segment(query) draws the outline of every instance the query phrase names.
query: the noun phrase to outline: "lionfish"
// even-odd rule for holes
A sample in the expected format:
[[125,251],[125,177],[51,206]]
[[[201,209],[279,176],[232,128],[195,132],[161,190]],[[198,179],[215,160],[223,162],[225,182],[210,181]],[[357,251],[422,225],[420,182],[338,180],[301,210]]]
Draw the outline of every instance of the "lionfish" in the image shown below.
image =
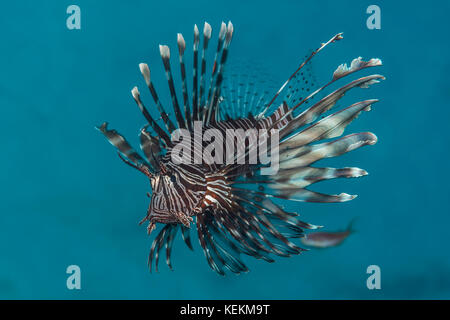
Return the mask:
[[[337,81],[363,69],[381,65],[380,58],[363,61],[360,57],[353,60],[350,66],[342,64],[335,70],[329,82],[313,91],[303,90],[305,97],[298,97],[299,87],[309,83],[303,72],[313,57],[328,45],[342,39],[342,33],[337,34],[309,54],[295,71],[272,97],[250,90],[252,83],[246,86],[239,85],[238,90],[230,90],[225,81],[225,67],[233,34],[233,24],[222,22],[212,64],[207,72],[207,51],[211,38],[211,26],[205,22],[202,38],[196,24],[194,28],[193,47],[192,94],[188,95],[188,80],[185,63],[186,43],[182,34],[178,34],[177,40],[181,78],[181,105],[177,94],[170,62],[170,48],[164,44],[159,47],[173,107],[173,113],[167,113],[152,81],[148,64],[141,63],[139,67],[156,107],[157,118],[143,104],[137,86],[132,89],[133,98],[148,123],[139,131],[140,147],[145,157],[141,156],[117,130],[109,130],[107,122],[97,127],[118,150],[119,157],[127,164],[142,172],[150,181],[152,194],[146,193],[151,199],[146,215],[140,223],[148,222],[148,235],[155,229],[157,223],[164,224],[151,245],[148,262],[151,272],[153,260],[157,271],[161,249],[165,246],[167,266],[172,270],[171,253],[175,237],[179,229],[186,245],[192,250],[190,228],[194,225],[207,262],[212,269],[223,276],[227,270],[237,274],[249,271],[240,256],[246,255],[274,263],[273,255],[287,257],[307,251],[293,243],[295,239],[304,237],[306,229],[313,230],[321,227],[300,221],[296,212],[287,212],[277,199],[324,203],[349,201],[357,196],[344,193],[331,195],[308,190],[310,185],[320,181],[342,177],[349,178],[367,175],[367,171],[354,167],[336,168],[311,166],[322,159],[338,156],[366,145],[374,145],[378,138],[370,132],[355,133],[341,137],[347,125],[363,111],[368,111],[377,100],[360,101],[330,115],[323,117],[348,90],[356,87],[367,88],[385,77],[377,74],[362,77],[352,81],[323,97],[315,103],[309,103],[321,92]],[[228,129],[277,129],[279,136],[279,172],[274,175],[261,175],[263,163],[249,164],[174,164],[170,153],[174,147],[170,133],[179,128],[193,132],[193,124],[199,120],[204,128],[214,128],[222,132]],[[246,154],[255,146],[245,143]],[[199,49],[201,45],[201,61],[199,67]]]

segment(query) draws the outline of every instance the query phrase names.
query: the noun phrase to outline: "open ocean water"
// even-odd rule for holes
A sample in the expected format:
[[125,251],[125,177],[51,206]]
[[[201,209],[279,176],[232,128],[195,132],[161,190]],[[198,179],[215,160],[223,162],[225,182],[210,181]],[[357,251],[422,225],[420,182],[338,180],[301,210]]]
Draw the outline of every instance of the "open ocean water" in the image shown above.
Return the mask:
[[[0,194],[0,299],[377,299],[450,299],[450,264],[449,243],[450,209],[448,183],[450,97],[448,23],[450,1],[204,1],[21,1],[2,2],[0,17],[1,46],[0,55],[0,89],[2,152]],[[344,40],[331,45],[314,58],[314,71],[319,83],[325,83],[338,65],[358,57],[382,59],[384,66],[374,71],[386,75],[386,80],[366,90],[352,89],[338,105],[343,107],[366,98],[379,98],[380,102],[350,125],[347,132],[372,131],[380,138],[377,144],[331,160],[325,163],[365,168],[371,175],[358,179],[344,179],[320,185],[315,189],[358,194],[358,198],[350,202],[333,204],[296,204],[290,207],[299,212],[305,221],[325,226],[327,231],[343,229],[356,216],[355,232],[341,246],[308,252],[270,264],[249,257],[244,259],[251,270],[248,274],[219,276],[208,267],[195,235],[193,253],[177,238],[173,254],[174,271],[170,271],[162,260],[159,273],[149,273],[146,260],[152,239],[138,223],[145,214],[149,201],[145,194],[150,188],[145,177],[121,163],[113,149],[94,127],[106,120],[138,146],[137,134],[144,121],[129,92],[135,84],[145,89],[137,64],[147,61],[165,100],[169,106],[158,43],[172,46],[175,74],[176,32],[182,32],[190,50],[194,23],[210,22],[215,37],[222,21],[233,21],[235,31],[230,50],[230,66],[234,59],[262,66],[279,87],[296,68],[305,54],[338,32],[344,32]],[[369,30],[366,25],[368,5],[377,4],[381,10],[381,30]],[[66,9],[73,3],[81,8],[81,30],[68,30]],[[81,290],[68,290],[66,269],[70,264],[81,267]],[[381,290],[369,290],[366,285],[368,265],[378,265],[381,271]]]

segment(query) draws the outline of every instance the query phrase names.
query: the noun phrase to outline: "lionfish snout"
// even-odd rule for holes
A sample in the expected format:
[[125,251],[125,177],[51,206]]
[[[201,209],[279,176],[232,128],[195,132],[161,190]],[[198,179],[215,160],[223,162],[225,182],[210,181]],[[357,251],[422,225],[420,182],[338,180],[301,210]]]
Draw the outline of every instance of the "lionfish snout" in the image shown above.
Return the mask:
[[193,220],[191,216],[192,211],[187,208],[183,208],[180,210],[167,209],[163,210],[155,209],[150,205],[149,209],[148,220],[154,223],[166,223],[164,224],[173,223],[181,223],[187,227],[190,227],[190,224]]
[[[192,177],[189,173],[183,173],[179,167],[178,171],[173,169],[167,170],[163,174],[155,175],[151,181],[152,191],[151,200],[146,217],[143,221],[149,221],[148,231],[150,232],[155,228],[156,223],[171,224],[181,224],[189,228],[190,224],[193,220],[192,216],[196,215],[198,206],[200,205],[203,197],[202,192],[202,188],[194,190],[193,185],[189,185],[189,181],[186,180],[187,176]],[[200,180],[190,182],[199,184]]]
[[193,220],[191,216],[189,216],[187,208],[180,211],[178,211],[167,209],[160,210],[153,207],[151,203],[148,209],[147,216],[142,220],[140,224],[144,223],[145,221],[149,221],[147,228],[148,235],[156,228],[156,223],[169,224],[177,224],[181,223],[186,227],[190,228],[190,224]]

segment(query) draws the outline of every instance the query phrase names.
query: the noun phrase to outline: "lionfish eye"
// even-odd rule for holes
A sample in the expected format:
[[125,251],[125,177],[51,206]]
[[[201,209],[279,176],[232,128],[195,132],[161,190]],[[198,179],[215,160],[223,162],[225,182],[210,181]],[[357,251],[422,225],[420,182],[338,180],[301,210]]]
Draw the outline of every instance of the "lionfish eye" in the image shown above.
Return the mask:
[[176,178],[173,174],[170,178],[171,182],[175,183],[176,182]]

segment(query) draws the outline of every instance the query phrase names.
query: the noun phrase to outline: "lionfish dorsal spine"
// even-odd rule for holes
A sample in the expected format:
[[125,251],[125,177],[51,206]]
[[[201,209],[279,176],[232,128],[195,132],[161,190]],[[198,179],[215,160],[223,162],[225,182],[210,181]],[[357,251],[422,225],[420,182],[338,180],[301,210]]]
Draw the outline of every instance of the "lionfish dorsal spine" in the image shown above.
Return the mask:
[[184,53],[186,45],[183,35],[180,33],[177,34],[177,42],[179,50],[179,58],[182,87],[183,100],[185,119],[186,125],[189,130],[193,130],[189,104],[188,90],[186,76],[186,69],[184,59]]
[[227,30],[227,26],[223,21],[221,24],[218,40],[217,47],[214,59],[212,68],[212,72],[210,80],[209,88],[208,92],[207,101],[210,101],[212,92],[213,81],[217,72],[217,68],[218,60],[220,53],[222,49]]
[[195,23],[194,27],[194,31],[193,52],[193,89],[192,93],[193,107],[193,118],[194,122],[199,120],[199,116],[198,95],[198,50],[200,38],[199,35],[199,31],[197,26]]
[[209,23],[205,22],[204,24],[203,35],[203,44],[201,58],[201,64],[200,87],[200,101],[201,115],[203,115],[204,110],[206,103],[205,99],[206,99],[205,95],[206,77],[206,53],[208,49],[208,45],[211,38],[211,35],[212,29]]
[[[217,113],[218,104],[218,100],[220,95],[224,72],[224,67],[227,61],[228,55],[228,47],[231,42],[234,28],[232,23],[229,20],[227,27],[226,33],[221,56],[219,64],[217,68],[217,75],[215,78],[215,82],[207,111],[206,119],[204,120],[204,124],[209,125],[211,120],[215,121],[219,120],[217,119],[218,111]],[[219,36],[219,42],[221,41]]]
[[186,128],[185,123],[178,101],[174,84],[170,63],[170,48],[166,45],[160,45],[160,53],[163,63],[165,71],[166,78],[168,82],[169,89],[174,111],[178,126],[178,128]]
[[137,87],[134,87],[131,91],[133,97],[135,101],[142,113],[153,129],[161,138],[167,146],[170,146],[171,144],[170,138],[168,134],[162,129],[151,115],[141,100],[140,95],[140,93]]
[[145,63],[140,63],[139,66],[141,73],[143,76],[147,86],[156,106],[159,113],[165,125],[166,129],[169,133],[176,129],[173,123],[170,119],[161,102],[158,95],[156,90],[151,80],[149,66]]

